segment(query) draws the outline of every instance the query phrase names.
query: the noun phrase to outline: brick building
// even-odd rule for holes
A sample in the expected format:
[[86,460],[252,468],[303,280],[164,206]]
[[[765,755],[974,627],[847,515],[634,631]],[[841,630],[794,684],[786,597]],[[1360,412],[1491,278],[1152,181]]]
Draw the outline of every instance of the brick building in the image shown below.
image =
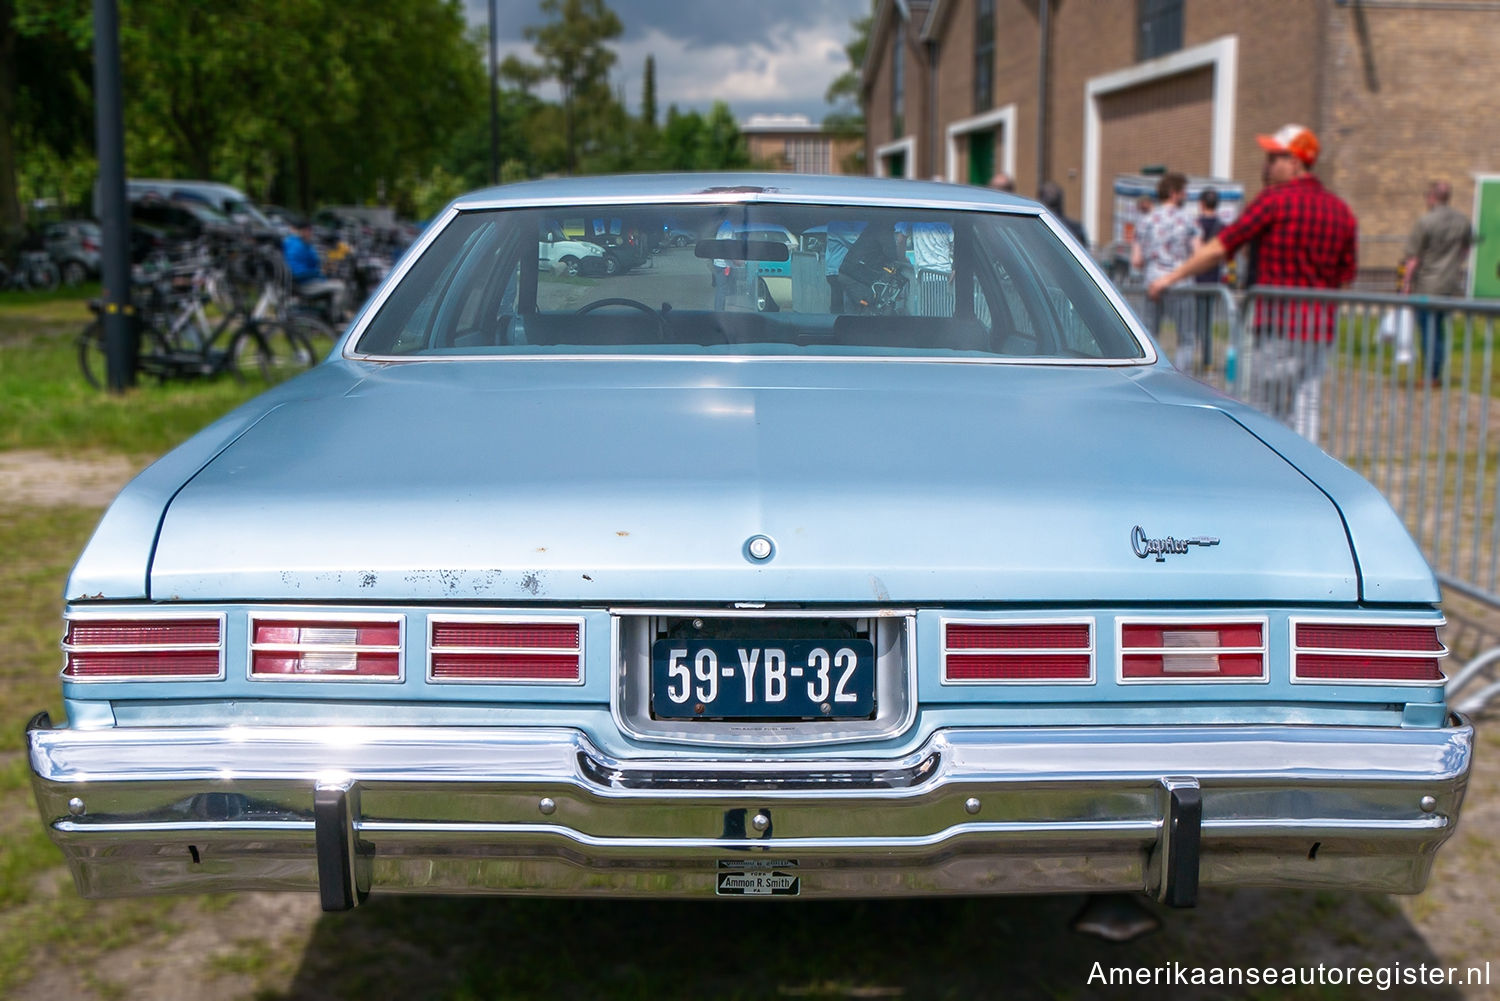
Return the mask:
[[1069,213],[1080,217],[1097,246],[1113,234],[1113,177],[1149,166],[1239,180],[1250,197],[1259,189],[1262,160],[1254,136],[1293,121],[1313,128],[1324,144],[1316,173],[1351,205],[1361,222],[1361,266],[1394,267],[1405,235],[1421,211],[1425,181],[1439,176],[1454,184],[1454,206],[1467,213],[1472,205],[1475,175],[1500,171],[1500,132],[1483,126],[1482,109],[1500,85],[1500,1],[1481,0],[880,0],[862,72],[870,173],[985,184],[997,168],[1013,175],[1020,193],[1031,194],[1048,177],[1063,185]]
[[740,125],[740,132],[746,139],[750,158],[758,168],[797,173],[843,174],[845,165],[858,150],[863,141],[860,136],[831,133],[802,115],[763,115],[753,115]]

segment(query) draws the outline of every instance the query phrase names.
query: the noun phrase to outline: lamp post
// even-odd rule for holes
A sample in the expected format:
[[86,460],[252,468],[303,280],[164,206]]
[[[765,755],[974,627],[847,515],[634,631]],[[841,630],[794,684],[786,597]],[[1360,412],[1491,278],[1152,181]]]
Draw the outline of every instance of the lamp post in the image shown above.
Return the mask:
[[491,185],[499,183],[499,136],[497,82],[497,41],[496,32],[497,10],[497,0],[489,0],[489,90],[490,112],[490,181]]
[[93,0],[95,75],[95,121],[99,174],[97,210],[101,224],[101,275],[103,287],[103,321],[108,389],[121,392],[134,385],[138,343],[137,319],[131,299],[129,239],[124,152],[122,78],[119,51],[119,20],[116,0]]

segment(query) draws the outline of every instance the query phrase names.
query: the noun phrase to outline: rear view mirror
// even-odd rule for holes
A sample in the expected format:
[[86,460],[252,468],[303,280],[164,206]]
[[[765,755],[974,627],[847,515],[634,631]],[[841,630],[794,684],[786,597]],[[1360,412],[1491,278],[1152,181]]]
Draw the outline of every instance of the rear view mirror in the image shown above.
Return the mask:
[[695,256],[701,259],[714,259],[738,261],[786,262],[791,258],[787,245],[776,241],[742,239],[720,239],[699,241],[695,247]]

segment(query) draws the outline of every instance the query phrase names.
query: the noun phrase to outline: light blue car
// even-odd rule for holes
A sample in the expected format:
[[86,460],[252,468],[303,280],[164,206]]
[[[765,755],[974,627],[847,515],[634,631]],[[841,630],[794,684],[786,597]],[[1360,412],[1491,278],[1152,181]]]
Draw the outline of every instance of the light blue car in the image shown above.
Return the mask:
[[[1122,891],[1191,906],[1200,886],[1259,885],[1415,893],[1456,824],[1470,766],[1472,728],[1443,705],[1440,592],[1420,553],[1374,488],[1278,423],[1173,371],[1098,270],[1037,204],[974,187],[780,174],[570,179],[507,186],[462,197],[435,220],[363,310],[331,360],[223,418],[141,474],[108,510],[67,584],[62,682],[67,723],[35,717],[27,737],[40,812],[86,897],[244,889],[316,891],[330,910],[384,891],[561,895],[861,897]],[[700,235],[858,223],[858,239],[830,275],[820,246],[731,238],[666,248],[633,274],[595,279],[537,266],[545,219],[627,209]],[[952,228],[951,274],[922,296],[903,290],[899,231],[924,222]],[[774,313],[717,292],[703,270],[714,259],[782,266],[790,288]]]

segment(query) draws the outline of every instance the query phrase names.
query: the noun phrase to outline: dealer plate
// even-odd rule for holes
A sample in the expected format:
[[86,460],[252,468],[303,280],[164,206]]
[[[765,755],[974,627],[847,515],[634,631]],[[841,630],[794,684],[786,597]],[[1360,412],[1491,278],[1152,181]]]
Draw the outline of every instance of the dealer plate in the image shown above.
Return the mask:
[[739,860],[719,860],[716,876],[716,895],[766,896],[791,896],[800,895],[800,876],[794,871],[799,867],[796,859],[775,859]]

